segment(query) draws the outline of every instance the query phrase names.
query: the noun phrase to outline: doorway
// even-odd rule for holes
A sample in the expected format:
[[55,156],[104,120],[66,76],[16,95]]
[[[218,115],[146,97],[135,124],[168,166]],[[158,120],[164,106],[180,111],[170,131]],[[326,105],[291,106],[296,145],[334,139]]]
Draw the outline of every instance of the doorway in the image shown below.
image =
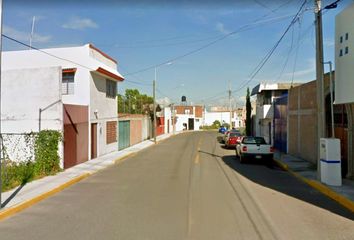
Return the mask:
[[194,130],[194,118],[189,118],[188,121],[188,130]]
[[97,157],[97,123],[92,123],[91,126],[91,159],[93,159]]

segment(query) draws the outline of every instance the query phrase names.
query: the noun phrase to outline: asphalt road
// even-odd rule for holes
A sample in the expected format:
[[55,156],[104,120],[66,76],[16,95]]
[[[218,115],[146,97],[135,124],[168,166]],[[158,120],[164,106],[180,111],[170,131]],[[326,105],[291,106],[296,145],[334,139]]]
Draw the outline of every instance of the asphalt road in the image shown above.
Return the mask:
[[223,149],[221,144],[216,141],[217,132],[195,132],[181,134],[142,151],[122,162],[97,173],[85,180],[5,220],[0,223],[0,239],[110,239],[165,240],[174,239],[178,240],[189,239],[306,239],[354,239],[354,215],[330,199],[280,169],[257,164],[240,164],[234,156],[234,150]]

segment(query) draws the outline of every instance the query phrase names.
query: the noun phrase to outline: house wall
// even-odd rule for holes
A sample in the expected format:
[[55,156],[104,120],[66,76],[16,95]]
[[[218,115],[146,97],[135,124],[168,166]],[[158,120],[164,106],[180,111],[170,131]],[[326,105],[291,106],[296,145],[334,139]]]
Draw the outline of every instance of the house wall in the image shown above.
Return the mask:
[[[91,98],[90,99],[89,118],[91,123],[98,123],[98,156],[106,154],[110,152],[118,150],[118,145],[117,143],[118,139],[114,142],[107,144],[106,141],[106,136],[107,132],[106,123],[109,121],[118,121],[117,114],[118,110],[116,97],[112,98],[106,97],[106,78],[98,74],[92,73],[90,77],[90,94]],[[116,130],[118,135],[118,127]]]
[[289,91],[289,100],[288,104],[289,110],[288,114],[289,119],[288,130],[288,150],[289,154],[305,159],[313,163],[317,163],[317,112],[316,108],[317,104],[316,97],[316,83],[317,82],[313,81],[297,87],[291,88]]
[[[207,112],[207,110],[204,114],[203,126],[204,125],[211,126],[216,120],[220,122],[221,124],[226,123],[230,124],[230,112]],[[237,115],[232,113],[232,117],[231,121],[234,122],[235,122],[236,126],[234,127],[239,127],[239,121],[241,121],[241,119],[236,116]]]
[[164,132],[167,133],[171,133],[173,131],[172,120],[172,114],[171,109],[170,107],[166,107],[163,109],[164,113],[164,118],[165,116],[164,121],[165,121],[164,126],[165,127]]
[[[336,100],[336,104],[345,103],[354,103],[354,96],[353,92],[354,86],[354,56],[353,58],[354,50],[354,24],[347,24],[354,22],[354,3],[353,3],[336,16],[335,25],[335,55],[336,85],[335,90]],[[346,48],[348,48],[348,53],[345,53]],[[348,34],[348,39],[346,39],[346,34]],[[342,56],[339,54],[342,50]],[[342,42],[340,42],[341,36],[342,38]]]
[[[54,104],[41,113],[41,130],[46,129],[63,131],[63,112],[61,98],[61,68],[57,67],[50,67],[48,68],[35,68],[27,69],[7,70],[2,72],[2,86],[1,90],[2,102],[2,111],[1,115],[2,127],[2,133],[14,133],[18,134],[34,132],[38,132],[39,128],[39,108],[43,109],[52,104]],[[16,147],[19,152],[23,151],[24,147],[19,142]],[[61,158],[61,166],[63,166],[62,155],[62,145],[59,153]],[[12,151],[8,154],[18,154]],[[17,160],[23,160],[18,155]]]
[[2,132],[7,133],[39,132],[39,108],[44,108],[52,104],[55,104],[41,113],[41,129],[45,129],[62,130],[62,123],[63,119],[62,114],[61,91],[61,69],[58,67],[54,67],[50,68],[41,68],[10,70],[2,72],[2,116]]
[[[63,68],[77,68],[75,75],[75,87],[73,95],[63,95],[62,99],[64,103],[82,105],[88,105],[90,96],[89,95],[89,70],[71,62],[62,60],[45,54],[35,50],[26,50],[24,51],[17,51],[3,52],[2,66],[4,70],[23,68],[23,69],[30,68],[37,68],[59,66]],[[91,65],[88,58],[88,47],[86,45],[82,47],[50,49],[45,49],[45,51],[52,54],[81,64],[88,67]]]
[[188,115],[180,114],[176,114],[176,129],[177,133],[179,131],[183,131],[184,129],[183,123],[187,124],[187,130],[188,128],[188,120],[189,118],[193,118],[193,114],[192,116]]
[[133,145],[139,143],[143,141],[142,136],[142,118],[138,119],[131,119],[130,122],[130,144]]

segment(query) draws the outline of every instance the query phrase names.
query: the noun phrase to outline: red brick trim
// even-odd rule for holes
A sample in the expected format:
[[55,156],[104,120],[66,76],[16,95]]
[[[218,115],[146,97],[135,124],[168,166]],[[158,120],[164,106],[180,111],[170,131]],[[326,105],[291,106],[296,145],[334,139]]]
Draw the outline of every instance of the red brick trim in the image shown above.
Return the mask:
[[96,71],[113,79],[117,81],[123,81],[124,79],[124,78],[108,71],[103,68],[99,67]]

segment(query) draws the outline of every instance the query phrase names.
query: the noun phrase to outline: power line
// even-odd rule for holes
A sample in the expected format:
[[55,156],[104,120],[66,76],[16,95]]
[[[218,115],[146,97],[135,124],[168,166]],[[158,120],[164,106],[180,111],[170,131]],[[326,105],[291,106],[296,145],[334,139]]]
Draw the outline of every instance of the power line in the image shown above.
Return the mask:
[[237,92],[244,88],[247,84],[251,82],[260,71],[270,58],[285,36],[292,26],[296,23],[301,12],[307,1],[308,0],[304,0],[304,1],[297,12],[292,20],[281,36],[280,38],[270,50],[264,57],[261,61],[256,67],[252,73],[249,79],[242,84],[239,88],[233,91],[233,93]]
[[[76,65],[84,68],[90,70],[90,71],[94,70],[96,70],[91,68],[76,62],[53,54],[47,52],[43,50],[29,45],[16,39],[15,39],[4,34],[2,34],[3,37],[19,44],[30,48],[31,49],[35,50],[52,57],[64,61],[72,63]],[[147,86],[151,86],[151,84],[143,83],[125,79],[128,82],[133,84]]]
[[[134,72],[128,73],[125,75],[131,75],[136,74],[147,71],[148,70],[156,68],[154,67],[159,67],[170,62],[173,62],[179,59],[186,57],[202,50],[208,47],[213,45],[218,42],[223,40],[230,36],[234,35],[238,33],[252,29],[252,26],[259,24],[263,24],[272,22],[276,20],[281,20],[285,18],[291,17],[293,15],[285,15],[287,16],[283,16],[267,20],[261,21],[258,20],[248,24],[242,26],[236,30],[222,36],[198,48],[184,54],[175,57],[158,64],[153,65]],[[258,27],[260,26],[255,26]]]

